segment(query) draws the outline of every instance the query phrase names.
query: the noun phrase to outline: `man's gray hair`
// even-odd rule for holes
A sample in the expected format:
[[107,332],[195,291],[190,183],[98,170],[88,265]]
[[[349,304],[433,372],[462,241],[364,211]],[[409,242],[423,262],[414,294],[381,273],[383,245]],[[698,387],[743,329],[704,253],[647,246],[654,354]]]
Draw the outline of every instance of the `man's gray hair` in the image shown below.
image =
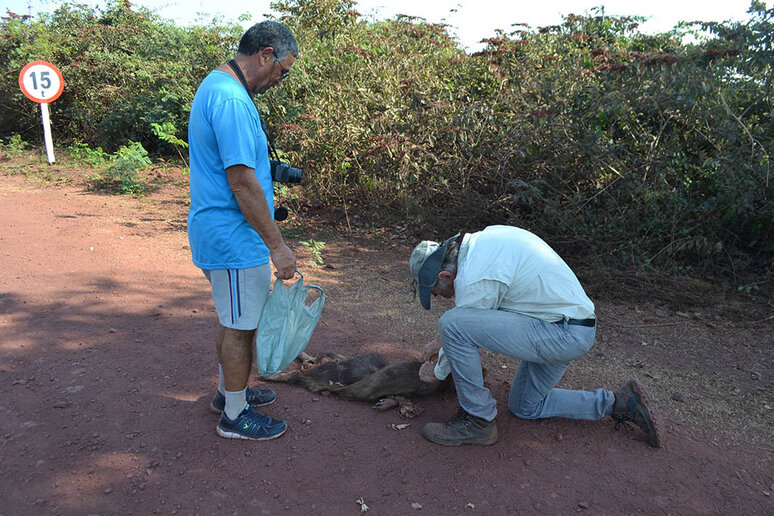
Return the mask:
[[273,47],[277,59],[281,61],[285,59],[288,55],[292,53],[294,57],[298,57],[298,45],[291,31],[284,24],[271,20],[267,20],[256,24],[246,31],[239,43],[238,52],[244,55],[252,55],[267,47]]

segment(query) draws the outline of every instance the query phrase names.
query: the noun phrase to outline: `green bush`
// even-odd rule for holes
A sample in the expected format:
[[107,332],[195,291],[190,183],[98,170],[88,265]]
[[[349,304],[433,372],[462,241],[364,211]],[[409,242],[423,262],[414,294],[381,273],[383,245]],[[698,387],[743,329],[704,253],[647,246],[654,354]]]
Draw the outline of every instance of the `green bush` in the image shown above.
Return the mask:
[[[640,17],[608,17],[601,8],[581,16],[570,15],[560,25],[495,34],[482,52],[470,55],[461,50],[444,26],[405,16],[378,22],[362,19],[352,0],[285,0],[272,5],[298,38],[301,54],[284,84],[256,100],[287,160],[304,169],[305,194],[383,224],[400,223],[437,230],[439,234],[504,222],[530,228],[570,255],[638,267],[681,268],[704,264],[716,267],[771,266],[774,255],[771,154],[774,149],[771,48],[774,43],[774,11],[754,0],[744,23],[686,23],[662,35],[639,34]],[[19,93],[16,79],[23,64],[34,59],[48,59],[63,69],[66,85],[64,95],[51,106],[55,137],[67,143],[81,142],[111,152],[134,141],[153,152],[183,154],[188,112],[195,89],[206,74],[233,54],[242,29],[234,24],[212,23],[202,27],[178,28],[143,9],[115,0],[102,9],[66,4],[37,21],[9,13],[0,26],[0,135],[27,134],[39,126],[37,108]],[[693,33],[694,43],[683,43],[683,35]]]
[[8,12],[0,27],[0,134],[27,133],[40,127],[37,106],[19,92],[17,77],[25,63],[35,60],[48,60],[59,67],[65,80],[65,88],[61,97],[51,105],[52,132],[57,141],[67,143],[82,141],[112,152],[130,140],[143,143],[149,150],[156,151],[160,141],[151,133],[150,122],[171,123],[178,127],[187,128],[188,113],[194,92],[203,78],[233,52],[243,29],[235,24],[221,25],[214,23],[199,27],[181,28],[161,19],[150,11],[121,0],[111,0],[102,8],[93,8],[83,4],[64,4],[37,20]]
[[30,144],[27,142],[22,140],[21,135],[16,134],[11,136],[6,143],[0,142],[0,148],[4,153],[5,157],[10,158],[14,158],[19,156],[24,153],[24,148]]
[[120,147],[114,155],[107,154],[100,148],[96,150],[89,149],[87,145],[81,144],[70,147],[71,156],[93,167],[104,168],[102,173],[97,172],[89,178],[94,189],[105,190],[111,190],[115,187],[121,194],[136,194],[145,192],[147,188],[138,178],[138,173],[150,167],[152,163],[146,150],[141,143],[130,141],[128,145]]
[[94,149],[90,148],[88,144],[83,142],[76,141],[67,147],[67,150],[71,158],[78,162],[93,168],[103,167],[109,163],[112,157],[100,147]]
[[[497,222],[517,224],[542,234],[563,251],[639,267],[726,263],[734,267],[755,262],[769,266],[774,253],[771,154],[774,137],[771,95],[772,11],[753,1],[747,23],[689,25],[655,36],[637,33],[638,17],[607,17],[602,10],[583,16],[569,16],[561,26],[519,30],[489,39],[486,50],[471,56],[460,51],[443,26],[405,17],[374,23],[360,19],[349,1],[311,0],[275,4],[298,37],[302,54],[284,88],[273,90],[260,101],[292,162],[307,169],[306,189],[327,202],[379,215],[380,222],[399,221],[434,227],[444,234]],[[696,31],[699,43],[681,44],[681,33]]]
[[188,143],[176,136],[177,128],[171,122],[167,122],[160,124],[154,122],[150,124],[153,134],[157,136],[160,140],[169,144],[174,148],[178,155],[188,169],[188,160],[184,157],[181,149],[188,149]]
[[137,173],[149,167],[152,163],[148,156],[148,152],[143,147],[141,143],[130,141],[128,145],[120,147],[116,153],[111,165],[107,171],[108,178],[112,180],[118,180],[122,193],[139,193],[145,191],[145,186],[137,181]]

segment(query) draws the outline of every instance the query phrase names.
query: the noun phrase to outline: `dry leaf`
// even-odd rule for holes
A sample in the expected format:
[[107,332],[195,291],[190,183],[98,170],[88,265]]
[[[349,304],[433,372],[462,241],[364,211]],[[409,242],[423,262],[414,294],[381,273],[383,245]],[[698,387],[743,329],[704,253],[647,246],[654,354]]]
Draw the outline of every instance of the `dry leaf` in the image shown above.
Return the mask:
[[475,505],[472,503],[468,503],[466,506],[466,508],[475,509]]
[[361,514],[362,512],[366,512],[370,509],[369,508],[365,503],[363,497],[361,497],[355,502],[359,504],[361,509]]
[[410,426],[410,424],[391,424],[391,428],[397,430],[402,430]]
[[423,508],[423,505],[420,504],[415,502],[411,504],[411,507],[416,510],[419,510]]

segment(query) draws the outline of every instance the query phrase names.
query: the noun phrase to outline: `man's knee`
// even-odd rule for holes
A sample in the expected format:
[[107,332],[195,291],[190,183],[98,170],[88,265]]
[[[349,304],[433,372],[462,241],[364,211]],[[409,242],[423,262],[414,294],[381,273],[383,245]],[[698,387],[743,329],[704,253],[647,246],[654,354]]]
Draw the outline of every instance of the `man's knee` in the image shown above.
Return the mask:
[[512,397],[509,401],[509,409],[515,416],[521,419],[537,419],[542,410],[544,399],[537,403],[527,403],[515,400]]
[[253,338],[256,330],[243,330],[224,327],[224,340],[226,341],[242,347],[248,346],[246,347],[252,346]]

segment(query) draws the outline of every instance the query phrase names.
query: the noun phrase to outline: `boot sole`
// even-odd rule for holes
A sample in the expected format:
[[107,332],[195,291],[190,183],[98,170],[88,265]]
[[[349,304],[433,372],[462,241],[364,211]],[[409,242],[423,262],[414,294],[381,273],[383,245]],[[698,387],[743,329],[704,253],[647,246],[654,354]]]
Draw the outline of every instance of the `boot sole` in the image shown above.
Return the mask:
[[654,430],[655,442],[650,441],[650,435],[649,438],[649,443],[652,447],[661,448],[661,437],[663,433],[664,424],[657,410],[652,405],[645,389],[638,379],[634,378],[631,384],[633,390],[640,402],[646,409],[649,415],[649,418]]
[[427,435],[423,429],[422,434],[425,438],[431,442],[444,446],[454,447],[461,446],[466,444],[486,446],[490,446],[495,444],[499,439],[499,435],[493,438],[488,440],[476,440],[454,441],[446,441],[433,438]]

